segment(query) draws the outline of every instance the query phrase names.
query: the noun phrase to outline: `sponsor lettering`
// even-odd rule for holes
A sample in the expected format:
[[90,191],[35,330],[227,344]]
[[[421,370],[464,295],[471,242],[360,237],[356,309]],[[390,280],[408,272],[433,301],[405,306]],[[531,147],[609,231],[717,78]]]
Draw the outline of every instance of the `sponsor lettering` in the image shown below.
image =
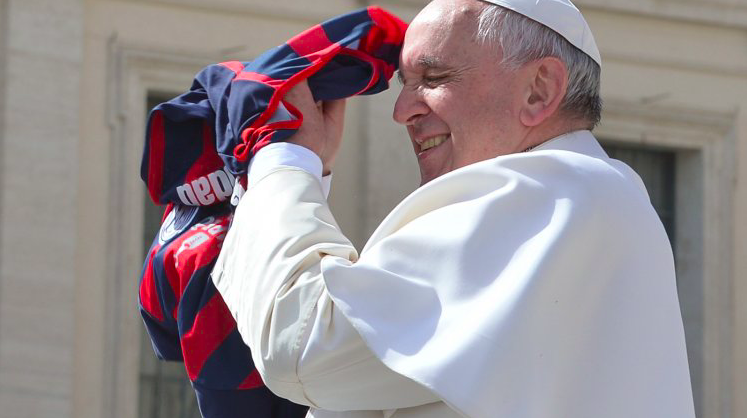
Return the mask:
[[195,250],[202,245],[211,241],[210,238],[213,237],[220,243],[224,240],[227,233],[228,228],[225,224],[226,220],[224,219],[216,223],[216,218],[211,216],[203,220],[202,222],[191,227],[190,230],[194,234],[183,241],[175,255],[175,264],[178,268],[180,256],[184,251],[188,251]]
[[176,188],[179,199],[186,205],[193,206],[205,206],[210,205],[218,201],[224,201],[231,197],[235,180],[235,177],[229,172],[227,167],[211,173],[206,176],[202,176],[190,182]]

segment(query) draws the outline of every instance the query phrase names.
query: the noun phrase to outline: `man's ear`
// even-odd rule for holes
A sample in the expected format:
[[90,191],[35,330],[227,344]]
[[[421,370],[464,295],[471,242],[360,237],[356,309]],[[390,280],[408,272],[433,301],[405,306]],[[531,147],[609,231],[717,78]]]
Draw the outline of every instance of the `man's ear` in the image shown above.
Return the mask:
[[539,125],[557,112],[567,91],[568,79],[568,74],[565,64],[556,57],[545,57],[531,63],[527,64],[527,93],[519,116],[522,124],[528,127],[534,127]]

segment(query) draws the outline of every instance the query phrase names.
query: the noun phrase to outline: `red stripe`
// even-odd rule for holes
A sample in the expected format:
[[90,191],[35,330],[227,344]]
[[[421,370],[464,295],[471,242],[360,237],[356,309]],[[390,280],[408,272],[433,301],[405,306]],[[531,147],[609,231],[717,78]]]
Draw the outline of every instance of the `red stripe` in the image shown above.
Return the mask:
[[229,62],[224,62],[217,64],[219,65],[227,68],[231,70],[236,75],[237,75],[243,70],[244,66],[241,62],[237,61],[227,61]]
[[369,55],[374,55],[380,48],[386,36],[386,34],[384,30],[378,26],[372,25],[367,34],[360,40],[359,45],[359,50]]
[[159,204],[162,189],[163,169],[163,162],[165,150],[165,136],[163,114],[159,111],[155,111],[152,116],[149,137],[148,183],[148,187],[150,196],[154,203]]
[[256,369],[250,373],[247,377],[238,387],[238,389],[252,389],[264,386],[264,382],[262,381],[261,377]]
[[274,79],[264,74],[252,72],[242,72],[236,76],[233,81],[253,81],[262,83],[270,85],[276,87],[280,85],[286,81],[282,80]]
[[194,381],[198,376],[206,361],[236,327],[235,323],[228,309],[219,294],[217,292],[199,312],[196,317],[192,329],[181,337],[181,342],[185,365],[190,379]]
[[[325,64],[333,58],[337,51],[338,51],[342,48],[340,44],[332,44],[321,50],[311,52],[303,56],[312,63],[312,66],[314,66],[319,62],[323,60]],[[305,78],[319,70],[317,69],[312,73],[306,76]]]
[[385,36],[383,42],[393,44],[400,44],[404,41],[404,36],[408,26],[407,24],[396,16],[378,7],[372,6],[374,7],[368,7],[368,13],[373,22],[384,31]]
[[[202,222],[196,224],[169,245],[167,260],[170,265],[178,266],[174,270],[180,278],[179,283],[175,289],[179,294],[183,293],[194,272],[204,267],[213,261],[219,255],[223,237],[228,229],[230,218],[229,214],[216,218],[210,225]],[[185,245],[186,240],[190,240],[191,245]]]
[[313,56],[320,51],[328,48],[333,44],[326,34],[326,33],[321,25],[317,25],[310,28],[289,40],[287,43],[299,56],[306,57]]
[[181,297],[180,275],[175,265],[173,256],[177,251],[171,244],[165,258],[164,269],[165,275],[175,299],[173,309],[170,316],[175,319],[177,318],[178,308]]
[[[206,228],[206,224],[198,223],[169,244],[165,262],[166,277],[175,295],[176,301],[172,314],[176,318],[181,297],[185,289],[195,272],[209,264],[218,256],[224,235],[231,217],[227,215],[215,220],[212,228]],[[192,244],[188,246],[184,243],[189,239]]]
[[140,302],[143,308],[153,317],[159,321],[163,321],[164,317],[160,304],[153,271],[153,258],[158,250],[159,246],[155,246],[150,252],[139,291]]

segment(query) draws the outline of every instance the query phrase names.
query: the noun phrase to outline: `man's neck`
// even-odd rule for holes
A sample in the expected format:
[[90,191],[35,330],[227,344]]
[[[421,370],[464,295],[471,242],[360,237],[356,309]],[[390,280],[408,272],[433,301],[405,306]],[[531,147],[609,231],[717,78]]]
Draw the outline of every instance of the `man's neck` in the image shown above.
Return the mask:
[[523,140],[517,148],[517,152],[520,152],[532,149],[547,141],[568,133],[580,130],[589,130],[588,123],[576,120],[560,120],[560,118],[555,118],[535,127],[529,128]]

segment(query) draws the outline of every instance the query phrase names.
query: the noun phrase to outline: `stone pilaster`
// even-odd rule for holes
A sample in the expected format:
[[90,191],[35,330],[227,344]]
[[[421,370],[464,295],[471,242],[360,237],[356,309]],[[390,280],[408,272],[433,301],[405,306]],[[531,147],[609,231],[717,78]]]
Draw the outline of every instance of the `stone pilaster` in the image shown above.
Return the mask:
[[0,217],[0,394],[0,407],[3,416],[28,417],[71,417],[73,370],[76,220],[79,125],[79,103],[84,17],[83,0],[6,0],[4,10],[7,27],[3,35],[5,72],[0,78],[4,85],[2,117],[2,151],[0,163],[0,199],[2,206]]

